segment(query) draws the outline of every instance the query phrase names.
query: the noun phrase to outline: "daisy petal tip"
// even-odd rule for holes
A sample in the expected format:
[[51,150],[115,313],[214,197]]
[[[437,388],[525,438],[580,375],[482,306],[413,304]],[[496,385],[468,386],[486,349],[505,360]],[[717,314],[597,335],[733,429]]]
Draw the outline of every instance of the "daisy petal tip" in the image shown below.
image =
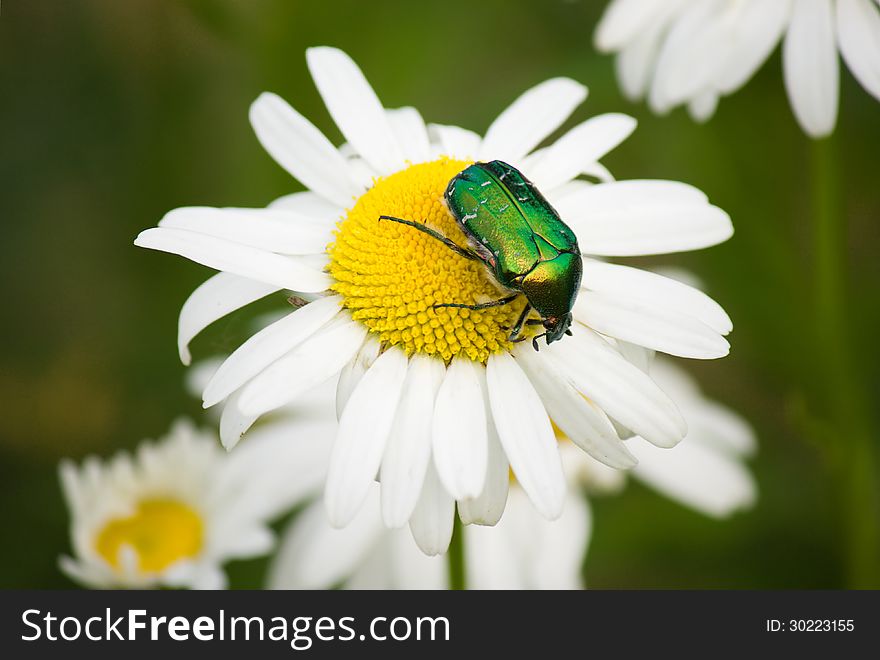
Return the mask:
[[241,435],[229,436],[225,436],[221,435],[221,445],[226,451],[228,453],[230,452],[237,446],[241,439]]
[[306,56],[307,62],[311,63],[322,58],[333,57],[341,57],[349,60],[351,59],[346,52],[334,46],[319,45],[317,46],[312,46],[306,49]]
[[328,489],[325,493],[325,510],[329,524],[335,529],[342,529],[349,525],[358,512],[359,506],[346,498],[335,497]]
[[552,522],[560,518],[564,509],[566,494],[566,489],[563,488],[551,498],[549,498],[539,504],[535,503],[537,509],[545,519]]
[[269,105],[280,102],[285,103],[277,94],[263,90],[249,106],[249,118],[253,124],[256,118],[258,118]]
[[139,247],[150,248],[151,246],[151,239],[156,232],[157,228],[153,227],[142,231],[137,235],[133,242],[134,245]]
[[550,80],[557,85],[567,87],[571,90],[572,94],[580,99],[579,103],[583,103],[589,96],[589,88],[585,85],[571,78],[565,77],[561,77]]
[[620,470],[631,470],[637,466],[639,462],[636,456],[634,455],[627,449],[625,455],[610,457],[601,461],[610,467]]

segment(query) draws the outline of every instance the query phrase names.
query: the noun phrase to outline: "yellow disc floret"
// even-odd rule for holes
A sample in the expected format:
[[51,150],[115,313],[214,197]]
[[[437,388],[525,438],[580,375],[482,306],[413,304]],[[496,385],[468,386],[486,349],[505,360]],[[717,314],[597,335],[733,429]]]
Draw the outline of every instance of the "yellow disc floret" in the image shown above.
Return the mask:
[[518,300],[506,305],[479,310],[432,307],[444,303],[477,304],[499,299],[507,294],[495,284],[483,263],[464,258],[436,239],[416,229],[390,221],[379,221],[380,216],[387,215],[425,224],[464,247],[468,247],[465,236],[443,202],[443,194],[452,178],[468,166],[470,162],[442,158],[433,162],[418,164],[379,180],[356,203],[339,224],[334,245],[330,246],[330,273],[336,281],[331,288],[343,297],[345,307],[386,345],[399,345],[410,355],[417,352],[437,356],[447,361],[455,357],[465,357],[485,363],[490,353],[510,349],[509,332],[525,302]]
[[141,502],[132,516],[110,520],[98,534],[95,545],[98,553],[114,568],[119,568],[120,550],[123,546],[131,548],[137,556],[139,570],[146,573],[160,572],[177,561],[195,556],[201,550],[203,539],[203,526],[200,516],[190,507],[178,501],[167,499],[154,499]]

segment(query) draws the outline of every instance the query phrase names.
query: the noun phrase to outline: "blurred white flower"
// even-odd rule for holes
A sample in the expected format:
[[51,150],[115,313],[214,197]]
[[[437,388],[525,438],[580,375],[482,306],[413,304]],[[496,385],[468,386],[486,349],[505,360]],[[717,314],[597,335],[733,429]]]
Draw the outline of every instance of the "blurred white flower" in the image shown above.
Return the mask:
[[[326,421],[333,409],[321,409],[317,400],[300,414],[276,425],[276,433],[262,438],[258,428],[240,451],[231,456],[221,448],[215,434],[197,429],[187,420],[179,420],[161,441],[144,441],[133,454],[122,452],[105,461],[90,456],[78,467],[67,459],[60,464],[61,485],[70,511],[73,556],[61,556],[59,565],[69,577],[87,586],[101,588],[189,587],[199,589],[220,589],[227,584],[222,566],[226,561],[264,555],[274,546],[274,536],[267,523],[304,497],[313,497],[319,489],[326,469],[329,432]],[[289,426],[295,426],[295,433],[282,433]]]
[[[197,289],[181,309],[178,343],[182,360],[189,362],[188,341],[223,315],[282,289],[294,290],[307,303],[254,335],[225,361],[202,392],[205,407],[222,404],[221,439],[230,448],[258,418],[294,401],[323,381],[338,380],[336,399],[340,422],[328,472],[324,501],[333,525],[344,526],[354,518],[379,474],[382,517],[390,528],[408,524],[421,548],[428,554],[442,553],[449,543],[456,501],[469,522],[495,523],[505,507],[509,469],[544,517],[557,518],[565,501],[565,482],[550,419],[567,432],[579,448],[614,467],[631,467],[635,461],[615,429],[630,429],[658,446],[672,447],[687,430],[674,402],[622,354],[632,344],[684,357],[710,359],[727,355],[731,320],[717,303],[690,287],[638,269],[584,258],[582,286],[574,310],[573,336],[534,352],[528,345],[512,346],[508,332],[525,306],[522,300],[481,310],[434,308],[434,303],[487,301],[500,296],[487,270],[421,232],[377,218],[384,214],[426,223],[465,244],[466,239],[442,200],[450,179],[476,160],[505,159],[530,177],[574,231],[583,254],[629,256],[694,250],[724,241],[733,233],[729,217],[692,186],[670,181],[614,181],[598,161],[633,132],[634,120],[616,113],[585,120],[546,148],[536,149],[586,97],[586,88],[571,79],[553,78],[524,93],[492,123],[484,137],[460,127],[426,124],[414,108],[385,109],[358,67],[344,52],[323,46],[307,51],[308,68],[330,113],[348,142],[339,149],[277,95],[263,94],[251,107],[251,122],[264,148],[310,191],[285,196],[264,209],[179,208],[167,214],[158,227],[142,232],[135,244],[180,255],[222,271]],[[584,174],[600,179],[596,185],[577,178]]]
[[880,100],[880,0],[612,0],[597,28],[594,40],[599,51],[617,53],[617,74],[624,93],[635,100],[647,95],[651,109],[660,114],[686,103],[693,118],[702,122],[713,115],[719,99],[741,88],[765,62],[781,40],[785,84],[795,116],[806,134],[816,138],[830,134],[836,125],[839,81],[838,50],[853,75],[870,94]]
[[[494,527],[470,525],[463,528],[467,586],[474,589],[575,589],[583,587],[582,569],[592,532],[592,517],[586,495],[606,495],[621,491],[629,474],[667,496],[710,517],[722,518],[753,505],[757,493],[754,480],[743,461],[755,450],[754,432],[740,416],[702,395],[690,375],[661,359],[651,365],[652,374],[679,402],[689,422],[689,435],[673,450],[658,449],[636,436],[627,441],[640,463],[630,472],[611,468],[591,458],[562,438],[560,448],[567,479],[571,485],[562,514],[555,522],[543,518],[517,483],[512,484],[505,513]],[[424,557],[404,529],[388,530],[382,523],[379,489],[374,485],[361,512],[345,529],[331,527],[320,501],[315,501],[287,527],[270,568],[266,586],[273,588],[312,589],[339,586],[352,589],[446,589],[449,585],[446,557]]]

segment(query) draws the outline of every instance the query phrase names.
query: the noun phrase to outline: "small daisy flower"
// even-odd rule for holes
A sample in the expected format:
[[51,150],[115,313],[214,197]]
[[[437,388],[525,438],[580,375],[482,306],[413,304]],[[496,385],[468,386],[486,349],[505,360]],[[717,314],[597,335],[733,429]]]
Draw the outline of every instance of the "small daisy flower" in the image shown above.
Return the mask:
[[[460,127],[425,123],[415,108],[385,109],[355,63],[340,50],[324,47],[308,50],[307,63],[325,104],[348,142],[337,149],[307,120],[274,94],[263,94],[251,108],[251,122],[268,153],[310,190],[282,197],[263,209],[180,208],[138,237],[135,244],[181,255],[221,271],[192,293],[181,311],[178,341],[182,360],[189,362],[188,343],[200,330],[225,314],[280,290],[293,291],[303,305],[254,335],[228,357],[202,393],[205,407],[223,404],[221,438],[228,448],[260,417],[285,405],[329,379],[337,379],[338,432],[332,450],[324,500],[332,525],[344,526],[354,518],[378,476],[383,521],[395,529],[408,523],[421,548],[428,554],[442,553],[448,545],[456,503],[468,523],[495,524],[504,509],[510,468],[542,516],[559,517],[565,500],[565,482],[551,419],[584,451],[615,468],[632,467],[636,461],[618,433],[635,433],[657,446],[672,447],[685,435],[687,425],[672,400],[625,356],[630,347],[640,347],[703,360],[727,355],[731,321],[721,307],[701,292],[658,275],[584,256],[633,256],[697,249],[725,241],[733,231],[728,216],[692,186],[668,181],[614,181],[599,160],[633,131],[636,122],[623,115],[607,114],[584,121],[550,145],[538,148],[587,96],[584,86],[565,78],[551,79],[524,93],[491,124],[484,137]],[[520,184],[534,202],[536,189],[567,224],[562,232],[571,247],[566,257],[582,279],[569,318],[571,335],[542,345],[539,354],[527,342],[514,344],[511,328],[543,321],[525,313],[531,300],[499,285],[483,262],[494,259],[468,238],[443,199],[450,182],[475,163],[490,169],[502,160],[534,181]],[[470,187],[475,207],[483,203],[479,189]],[[541,253],[559,253],[542,237]]]
[[782,41],[783,70],[786,89],[798,124],[813,138],[829,135],[836,125],[839,81],[838,50],[852,74],[871,95],[880,100],[880,9],[876,0],[612,0],[597,28],[594,40],[599,51],[617,53],[617,74],[624,92],[634,100],[647,96],[651,109],[660,114],[686,103],[694,120],[705,121],[713,115],[720,97],[733,93],[749,80]]
[[[143,442],[134,454],[122,453],[105,462],[91,456],[79,467],[66,460],[60,466],[61,485],[71,513],[71,533],[74,556],[61,556],[60,568],[71,578],[89,587],[103,588],[190,587],[200,589],[219,589],[227,584],[222,566],[227,560],[253,557],[267,553],[275,542],[267,520],[289,509],[302,492],[315,487],[313,474],[321,474],[321,466],[326,464],[325,443],[310,443],[309,447],[268,445],[256,437],[233,456],[221,449],[214,434],[196,429],[188,420],[179,420],[160,442]],[[311,430],[324,437],[327,432],[318,425]],[[308,425],[298,421],[299,428],[309,430]]]
[[[682,504],[713,518],[723,518],[754,505],[757,486],[743,461],[755,451],[753,430],[739,415],[702,395],[692,377],[662,358],[651,365],[652,375],[676,397],[691,423],[687,438],[672,451],[663,451],[637,437],[627,441],[640,463],[631,471],[616,470],[594,460],[560,436],[560,449],[570,489],[562,516],[554,521],[545,520],[515,481],[511,486],[505,513],[495,527],[471,525],[463,529],[467,586],[474,589],[583,589],[582,568],[592,534],[593,520],[587,496],[603,496],[621,492],[629,475]],[[373,485],[361,513],[346,527],[338,530],[331,525],[320,502],[314,502],[286,528],[271,564],[267,584],[271,588],[315,589],[339,586],[349,589],[446,589],[449,585],[446,563],[442,558],[424,556],[403,530],[389,530],[383,526],[378,484]]]

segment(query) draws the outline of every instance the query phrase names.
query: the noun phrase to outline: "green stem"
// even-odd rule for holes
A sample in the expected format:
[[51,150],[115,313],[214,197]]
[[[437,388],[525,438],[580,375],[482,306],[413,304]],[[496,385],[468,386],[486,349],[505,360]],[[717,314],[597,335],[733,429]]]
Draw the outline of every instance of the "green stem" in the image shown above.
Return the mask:
[[463,532],[463,526],[457,514],[454,517],[454,523],[453,532],[449,548],[447,552],[449,573],[449,588],[452,590],[466,590],[466,584]]
[[832,139],[827,139],[813,143],[812,166],[812,184],[815,315],[816,349],[814,357],[821,369],[824,383],[821,394],[828,407],[829,426],[839,431],[837,436],[825,438],[830,466],[832,470],[844,534],[847,584],[852,588],[874,588],[880,586],[880,516],[878,511],[875,457],[869,412],[864,395],[865,391],[851,349],[854,339],[849,332],[850,323],[846,316],[846,218],[840,210],[838,169]]

